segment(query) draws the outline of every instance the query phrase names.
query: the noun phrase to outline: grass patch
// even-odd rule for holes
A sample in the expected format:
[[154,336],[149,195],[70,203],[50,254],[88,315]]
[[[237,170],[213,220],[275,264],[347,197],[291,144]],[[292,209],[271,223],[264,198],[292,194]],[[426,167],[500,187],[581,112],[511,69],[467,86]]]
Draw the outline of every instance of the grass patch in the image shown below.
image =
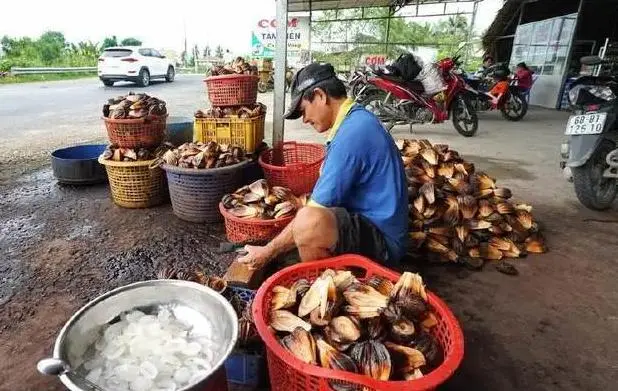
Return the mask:
[[75,79],[88,78],[92,78],[97,76],[96,72],[77,72],[75,73],[42,74],[11,75],[0,78],[0,84],[13,84],[17,83],[38,82],[45,81],[64,80]]

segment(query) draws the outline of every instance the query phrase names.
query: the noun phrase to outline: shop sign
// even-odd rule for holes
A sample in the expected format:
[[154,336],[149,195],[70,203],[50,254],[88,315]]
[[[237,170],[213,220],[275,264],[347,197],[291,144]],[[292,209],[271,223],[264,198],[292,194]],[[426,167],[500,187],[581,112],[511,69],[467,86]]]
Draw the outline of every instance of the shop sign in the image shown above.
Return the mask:
[[[263,18],[256,21],[252,33],[252,56],[262,58],[273,58],[275,54],[276,32],[276,19],[272,18]],[[296,59],[300,59],[303,52],[308,52],[310,45],[309,41],[310,37],[310,26],[309,17],[289,17],[288,22],[287,41],[288,61],[292,62]]]

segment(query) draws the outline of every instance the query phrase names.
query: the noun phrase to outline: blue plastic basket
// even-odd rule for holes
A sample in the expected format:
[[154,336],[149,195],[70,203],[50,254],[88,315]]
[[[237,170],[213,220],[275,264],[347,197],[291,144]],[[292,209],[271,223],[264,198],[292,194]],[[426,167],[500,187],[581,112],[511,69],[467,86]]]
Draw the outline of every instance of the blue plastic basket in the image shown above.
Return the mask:
[[[255,353],[251,354],[239,351],[233,351],[224,363],[226,370],[228,382],[248,386],[257,386],[263,381],[266,373],[266,365],[265,356],[261,353]],[[238,287],[230,286],[231,293],[238,295],[243,302],[248,302],[254,298],[256,291]]]

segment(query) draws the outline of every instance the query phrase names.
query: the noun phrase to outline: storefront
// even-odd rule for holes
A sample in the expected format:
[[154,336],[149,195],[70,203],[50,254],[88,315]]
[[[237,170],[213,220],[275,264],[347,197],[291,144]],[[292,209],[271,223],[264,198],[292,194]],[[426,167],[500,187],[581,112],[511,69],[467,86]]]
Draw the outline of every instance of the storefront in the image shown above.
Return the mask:
[[513,69],[518,62],[524,62],[536,73],[537,78],[530,97],[531,104],[549,108],[562,108],[565,86],[583,70],[578,61],[583,56],[602,53],[607,57],[612,55],[612,42],[618,41],[618,28],[614,19],[618,16],[618,0],[564,0],[559,2],[548,0],[508,0],[498,14],[494,22],[487,32],[483,40],[486,50],[494,55],[497,61],[509,63]]

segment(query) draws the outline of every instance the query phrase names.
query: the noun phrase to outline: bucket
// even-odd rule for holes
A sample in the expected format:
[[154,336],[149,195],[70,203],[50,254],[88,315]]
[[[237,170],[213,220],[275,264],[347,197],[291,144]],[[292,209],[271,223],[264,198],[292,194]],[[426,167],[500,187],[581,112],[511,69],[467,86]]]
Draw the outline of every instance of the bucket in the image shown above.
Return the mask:
[[[203,326],[207,320],[212,329],[212,339],[221,343],[214,354],[214,366],[200,379],[177,391],[227,391],[227,383],[224,363],[234,348],[238,335],[238,319],[232,306],[225,298],[211,289],[194,282],[178,280],[153,280],[133,283],[110,291],[96,298],[77,311],[62,328],[55,342],[53,356],[65,361],[73,368],[79,368],[81,358],[89,347],[99,337],[101,328],[123,312],[138,309],[144,312],[161,304],[172,304],[174,314],[179,320],[189,324],[195,329]],[[70,373],[60,376],[61,381],[70,391],[87,391],[91,389]]]

